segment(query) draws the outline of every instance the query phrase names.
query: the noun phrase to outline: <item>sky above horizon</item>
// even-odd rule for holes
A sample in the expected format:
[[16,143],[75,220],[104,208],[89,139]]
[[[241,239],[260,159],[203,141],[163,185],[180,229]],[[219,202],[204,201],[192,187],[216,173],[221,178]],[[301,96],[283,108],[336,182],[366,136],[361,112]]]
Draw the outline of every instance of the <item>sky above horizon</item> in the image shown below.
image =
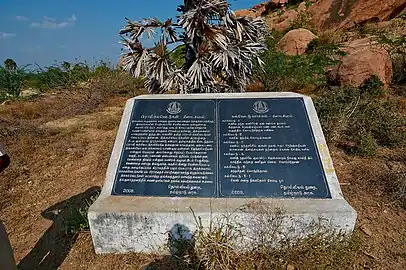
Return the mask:
[[[119,31],[125,24],[125,17],[135,20],[150,17],[156,17],[162,20],[176,15],[176,7],[184,1],[178,0],[151,0],[145,1],[139,0],[101,1],[89,0],[85,1],[73,0],[0,0],[0,66],[7,57],[15,60],[19,66],[32,65],[38,64],[42,67],[65,61],[73,62],[78,61],[86,61],[91,64],[102,60],[115,64],[120,54]],[[232,10],[248,8],[262,0],[230,0]]]

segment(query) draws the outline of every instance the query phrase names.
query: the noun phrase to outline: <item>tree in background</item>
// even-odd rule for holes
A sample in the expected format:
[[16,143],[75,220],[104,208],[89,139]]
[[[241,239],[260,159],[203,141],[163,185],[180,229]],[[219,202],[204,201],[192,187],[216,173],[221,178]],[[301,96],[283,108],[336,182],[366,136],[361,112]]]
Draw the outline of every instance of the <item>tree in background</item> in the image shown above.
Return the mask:
[[17,69],[17,65],[15,61],[11,59],[6,59],[4,62],[4,67],[8,70],[15,70]]
[[[244,91],[251,80],[253,67],[257,61],[260,65],[259,53],[265,51],[265,43],[266,27],[262,18],[253,19],[245,17],[237,17],[229,8],[227,1],[219,0],[185,0],[183,5],[178,6],[177,24],[170,19],[163,22],[155,18],[145,19],[141,21],[133,21],[126,18],[127,24],[120,32],[122,39],[121,43],[125,46],[125,51],[122,56],[121,63],[125,71],[129,72],[135,77],[144,76],[146,86],[150,93],[163,93],[173,89],[180,93],[236,92]],[[150,39],[158,40],[154,47],[149,48],[143,47],[140,40],[144,34]],[[177,57],[173,57],[172,52],[176,52]],[[183,57],[185,61],[179,61],[179,57]]]

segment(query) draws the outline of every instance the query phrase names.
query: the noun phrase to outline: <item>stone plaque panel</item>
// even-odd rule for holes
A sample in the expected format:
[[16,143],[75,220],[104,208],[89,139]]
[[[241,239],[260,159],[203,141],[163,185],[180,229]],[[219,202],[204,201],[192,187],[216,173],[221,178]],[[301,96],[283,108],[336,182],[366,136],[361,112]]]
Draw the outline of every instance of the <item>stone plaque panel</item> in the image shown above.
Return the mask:
[[329,190],[303,98],[235,99],[198,100],[190,99],[168,100],[137,100],[134,105],[112,192],[114,195],[181,197],[212,197],[271,198],[275,197],[294,198],[332,198]]

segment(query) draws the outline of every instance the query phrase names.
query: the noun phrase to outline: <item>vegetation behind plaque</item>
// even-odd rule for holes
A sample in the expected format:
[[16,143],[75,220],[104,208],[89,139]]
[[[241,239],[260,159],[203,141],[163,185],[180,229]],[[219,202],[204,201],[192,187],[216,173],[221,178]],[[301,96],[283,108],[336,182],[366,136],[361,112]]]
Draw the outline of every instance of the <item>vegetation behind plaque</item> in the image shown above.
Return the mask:
[[339,62],[333,58],[341,53],[336,45],[322,43],[317,40],[313,41],[309,46],[307,54],[302,55],[290,56],[278,51],[276,48],[277,41],[282,37],[281,33],[275,33],[267,38],[267,50],[261,54],[261,58],[264,63],[262,66],[257,66],[255,71],[256,77],[263,85],[266,91],[282,91],[287,92],[291,91],[296,92],[308,87],[314,88],[327,85],[328,79],[326,72],[326,68]]
[[381,97],[383,93],[382,87],[383,85],[376,76],[372,76],[359,88],[348,87],[342,88],[329,88],[323,91],[319,97],[315,98],[315,103],[325,136],[330,143],[334,143],[342,147],[350,153],[357,154],[364,156],[372,156],[376,154],[378,146],[397,148],[405,146],[406,141],[405,128],[406,122],[404,117],[401,112],[400,105],[396,100],[388,100]]
[[31,66],[20,67],[11,59],[6,59],[4,63],[4,67],[0,66],[0,102],[5,100],[26,98],[25,91],[29,91],[31,96],[51,91],[62,91],[68,94],[79,96],[86,100],[100,99],[107,95],[120,95],[124,94],[133,96],[142,91],[144,82],[142,78],[136,79],[120,69],[112,67],[110,63],[102,61],[97,62],[92,65],[86,62],[76,62],[70,63],[65,61],[43,68],[38,66],[34,68]]

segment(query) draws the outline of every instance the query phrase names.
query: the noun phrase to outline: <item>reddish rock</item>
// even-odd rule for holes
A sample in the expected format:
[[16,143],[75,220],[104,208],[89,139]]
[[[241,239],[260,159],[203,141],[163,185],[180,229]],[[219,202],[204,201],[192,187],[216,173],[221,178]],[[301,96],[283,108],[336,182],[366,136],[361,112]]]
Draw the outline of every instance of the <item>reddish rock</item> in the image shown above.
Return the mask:
[[402,12],[406,7],[406,0],[357,0],[353,1],[347,0],[320,0],[311,6],[309,9],[312,14],[315,25],[320,29],[347,29],[359,24],[367,22],[382,21],[392,19]]
[[[272,0],[255,5],[249,10],[255,13],[257,17],[260,16],[264,16],[269,13],[269,11],[283,7],[288,1],[289,0]],[[253,16],[254,15],[250,13],[249,16]]]
[[392,61],[390,55],[382,46],[373,44],[372,42],[368,42],[366,39],[358,40],[345,44],[344,51],[349,53],[341,59],[341,63],[332,69],[330,71],[330,77],[342,86],[351,86],[358,87],[364,83],[366,79],[370,78],[372,75],[376,75],[384,83],[384,87],[387,88],[391,83],[393,72]]
[[318,37],[310,31],[301,27],[300,29],[295,29],[290,31],[278,42],[277,46],[278,50],[288,55],[301,55],[305,53],[311,41]]
[[241,17],[245,17],[256,18],[260,16],[260,14],[256,12],[250,10],[246,10],[242,9],[244,10],[238,10],[234,12],[236,16]]
[[268,17],[266,21],[268,25],[271,30],[273,29],[279,31],[283,31],[287,29],[292,26],[293,23],[298,19],[299,15],[295,10],[288,10],[279,16],[272,16]]
[[306,2],[301,2],[298,7],[297,10],[299,13],[304,12],[307,10]]

